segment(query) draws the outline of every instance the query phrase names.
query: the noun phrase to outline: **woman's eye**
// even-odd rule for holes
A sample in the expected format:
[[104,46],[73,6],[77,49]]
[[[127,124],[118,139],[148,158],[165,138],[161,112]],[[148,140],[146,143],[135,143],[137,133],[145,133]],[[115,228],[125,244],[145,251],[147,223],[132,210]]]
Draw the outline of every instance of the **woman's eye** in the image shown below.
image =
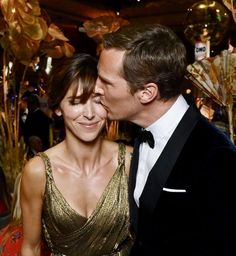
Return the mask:
[[72,105],[76,105],[80,104],[80,100],[76,99],[75,100],[71,100],[68,102]]

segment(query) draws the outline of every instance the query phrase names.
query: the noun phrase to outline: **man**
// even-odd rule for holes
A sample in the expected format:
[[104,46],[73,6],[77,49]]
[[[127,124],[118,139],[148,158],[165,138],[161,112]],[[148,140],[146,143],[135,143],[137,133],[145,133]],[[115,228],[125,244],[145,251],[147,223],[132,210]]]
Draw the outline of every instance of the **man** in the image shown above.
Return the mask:
[[140,126],[153,134],[154,141],[149,144],[138,138],[135,145],[131,169],[130,184],[130,201],[131,229],[134,234],[135,242],[130,255],[135,256],[147,256],[186,255],[191,256],[228,255],[236,255],[236,150],[233,144],[216,128],[211,125],[199,112],[195,106],[189,105],[181,94],[182,88],[182,82],[186,68],[186,51],[184,45],[171,30],[161,25],[134,26],[130,25],[104,37],[104,48],[101,53],[98,65],[98,76],[96,91],[102,95],[101,100],[108,112],[108,117],[112,120],[128,120]]

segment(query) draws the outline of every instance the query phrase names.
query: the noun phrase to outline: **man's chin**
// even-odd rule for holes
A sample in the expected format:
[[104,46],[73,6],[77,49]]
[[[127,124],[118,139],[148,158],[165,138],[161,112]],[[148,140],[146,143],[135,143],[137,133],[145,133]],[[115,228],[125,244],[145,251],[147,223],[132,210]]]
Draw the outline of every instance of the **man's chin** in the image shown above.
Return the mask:
[[118,120],[116,116],[115,117],[113,113],[112,115],[112,113],[108,111],[108,119],[111,121],[117,121]]

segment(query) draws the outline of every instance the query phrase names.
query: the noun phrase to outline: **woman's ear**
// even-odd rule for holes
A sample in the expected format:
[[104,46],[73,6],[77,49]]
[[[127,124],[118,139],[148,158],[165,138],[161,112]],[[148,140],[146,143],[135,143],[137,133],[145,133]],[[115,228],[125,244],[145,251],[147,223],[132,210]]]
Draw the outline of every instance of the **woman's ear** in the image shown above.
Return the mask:
[[62,113],[59,106],[55,111],[54,111],[57,116],[62,116]]
[[158,88],[157,84],[153,83],[147,83],[149,84],[145,84],[143,89],[141,90],[139,95],[140,99],[140,102],[143,104],[145,104],[150,102],[157,98],[158,94]]

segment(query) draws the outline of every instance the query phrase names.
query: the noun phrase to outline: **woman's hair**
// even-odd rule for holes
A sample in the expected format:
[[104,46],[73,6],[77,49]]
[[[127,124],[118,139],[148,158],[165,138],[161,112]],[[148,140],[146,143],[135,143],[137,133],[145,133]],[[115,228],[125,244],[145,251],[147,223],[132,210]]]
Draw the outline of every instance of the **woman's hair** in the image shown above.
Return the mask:
[[93,92],[94,90],[97,77],[97,59],[88,54],[84,53],[79,53],[70,58],[64,58],[59,61],[52,70],[51,77],[49,85],[48,93],[49,101],[49,105],[52,110],[58,109],[60,103],[66,94],[69,88],[73,85],[74,87],[73,100],[75,99],[77,90],[79,86],[82,87],[83,92],[80,98],[81,103],[85,103]]
[[186,69],[187,60],[186,59],[186,50],[184,45],[172,30],[160,24],[142,25],[139,24],[134,26],[126,26],[117,31],[116,32],[104,35],[104,48],[109,49],[114,48],[118,50],[125,51],[123,61],[123,67],[121,67],[120,73],[129,84],[131,93],[133,93],[144,86],[145,84],[153,82],[157,84],[159,89],[160,95],[162,99],[167,99],[179,95],[182,91],[182,82]]

